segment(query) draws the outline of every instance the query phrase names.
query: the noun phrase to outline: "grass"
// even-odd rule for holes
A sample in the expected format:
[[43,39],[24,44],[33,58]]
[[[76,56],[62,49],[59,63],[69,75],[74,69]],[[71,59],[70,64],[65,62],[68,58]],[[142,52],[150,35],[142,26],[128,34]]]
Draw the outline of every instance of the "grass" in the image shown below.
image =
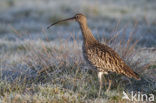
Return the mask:
[[[136,1],[121,0],[117,1],[113,0],[99,1],[92,2],[88,1],[81,1],[70,4],[71,0],[67,0],[66,2],[54,1],[45,1],[41,0],[35,1],[30,0],[26,1],[22,0],[1,0],[0,7],[1,16],[0,18],[1,22],[0,33],[0,103],[42,103],[131,103],[131,101],[123,100],[122,95],[123,89],[129,96],[131,91],[139,91],[143,93],[156,95],[156,72],[155,37],[155,26],[156,24],[155,19],[156,15],[154,14],[155,8],[154,2],[148,2],[145,0],[134,2]],[[68,26],[67,28],[62,28],[58,30],[52,30],[48,32],[41,30],[51,23],[67,17],[73,16],[77,12],[82,12],[89,18],[88,21],[90,27],[97,28],[97,33],[94,29],[93,32],[98,34],[106,34],[98,38],[101,42],[107,44],[114,49],[131,68],[141,76],[142,80],[140,81],[135,81],[134,79],[130,79],[122,75],[119,75],[112,73],[104,77],[104,82],[101,97],[97,96],[99,88],[97,73],[91,70],[83,60],[81,48],[82,41],[79,39],[79,35],[70,34],[73,35],[68,38],[69,31],[73,30],[73,25],[69,25],[66,22],[63,27]],[[119,19],[121,24],[113,30],[115,25]],[[127,30],[122,30],[124,25],[128,23],[131,25],[127,25]],[[132,24],[136,21],[138,21],[138,27]],[[154,47],[154,49],[145,48],[145,46]],[[79,32],[76,28],[74,32]],[[137,40],[141,38],[141,42]],[[59,33],[61,38],[58,38]],[[132,31],[134,27],[136,30]],[[62,40],[63,37],[67,38]],[[119,32],[115,32],[119,29]],[[143,6],[142,4],[147,4]]]
[[[136,81],[132,79],[129,79],[123,76],[112,73],[104,77],[104,86],[101,97],[97,96],[99,85],[97,77],[97,73],[91,70],[86,64],[81,54],[81,43],[77,43],[75,36],[72,37],[73,41],[64,40],[48,42],[40,40],[35,41],[31,40],[23,41],[12,42],[8,42],[2,41],[1,48],[6,48],[1,50],[0,60],[1,66],[0,97],[0,102],[15,103],[27,102],[38,103],[46,102],[49,103],[78,103],[93,102],[100,103],[98,102],[113,103],[118,102],[122,103],[126,103],[131,101],[122,100],[122,90],[128,91],[135,90],[140,90],[147,93],[151,93],[155,88],[154,83],[155,81],[150,82],[149,76],[144,77],[145,66],[151,61],[144,61],[143,57],[137,57],[138,52],[136,48],[138,41],[133,41],[132,36],[133,32],[129,38],[126,42],[124,39],[126,38],[120,38],[117,34],[112,36],[110,40],[101,40],[101,42],[104,42],[111,46],[125,61],[129,65],[134,69],[134,71],[138,72],[143,80],[139,81]],[[146,91],[144,91],[145,87],[140,87],[145,85],[144,83],[148,84],[148,88],[146,85]],[[111,84],[111,88],[106,92],[106,89],[109,88],[109,84]],[[155,68],[154,65],[149,68]],[[11,73],[10,76],[6,74]],[[130,84],[132,88],[129,87]]]

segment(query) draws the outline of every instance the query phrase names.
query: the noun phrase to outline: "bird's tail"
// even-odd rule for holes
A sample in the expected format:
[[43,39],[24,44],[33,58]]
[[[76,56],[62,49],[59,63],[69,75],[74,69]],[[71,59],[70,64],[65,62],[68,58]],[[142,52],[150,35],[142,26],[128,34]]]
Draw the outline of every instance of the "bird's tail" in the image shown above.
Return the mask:
[[134,75],[133,78],[137,79],[135,80],[140,80],[141,79],[138,73],[134,72],[133,71]]
[[135,78],[136,80],[140,80],[141,79],[139,75],[140,74],[138,74],[132,70],[129,66],[125,65],[124,70],[126,70],[122,73],[125,75],[131,78]]

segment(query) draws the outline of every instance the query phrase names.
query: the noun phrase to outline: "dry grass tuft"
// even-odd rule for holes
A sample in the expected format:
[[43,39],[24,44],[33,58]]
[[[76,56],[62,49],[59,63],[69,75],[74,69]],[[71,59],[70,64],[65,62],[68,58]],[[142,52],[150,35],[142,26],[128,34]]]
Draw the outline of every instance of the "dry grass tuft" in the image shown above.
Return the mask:
[[[92,71],[89,67],[87,67],[81,53],[81,43],[78,43],[76,38],[72,35],[73,41],[62,40],[55,42],[46,42],[41,40],[35,41],[26,41],[21,44],[16,44],[14,51],[12,55],[16,54],[16,55],[20,56],[19,61],[9,62],[11,68],[17,68],[11,73],[19,72],[19,70],[23,70],[23,66],[25,68],[25,72],[15,78],[11,82],[10,79],[4,78],[3,70],[1,70],[1,75],[0,90],[1,90],[0,94],[1,98],[0,101],[5,102],[17,103],[23,102],[42,103],[40,102],[59,103],[72,103],[79,102],[77,103],[92,102],[107,102],[111,103],[118,102],[126,103],[129,101],[122,101],[122,91],[124,90],[128,91],[133,90],[143,90],[143,87],[138,89],[143,83],[149,83],[149,84],[149,87],[146,88],[147,92],[151,92],[156,87],[151,83],[149,82],[150,78],[144,77],[144,66],[149,63],[144,61],[143,57],[138,57],[138,51],[136,47],[138,41],[134,41],[131,34],[128,40],[125,42],[125,38],[121,38],[118,34],[111,36],[111,40],[106,43],[111,46],[127,63],[131,68],[135,71],[139,73],[143,80],[137,82],[134,80],[129,79],[124,76],[115,74],[112,73],[104,78],[105,85],[102,94],[101,98],[97,97],[98,89],[99,85],[96,72]],[[8,64],[4,58],[3,62],[5,64],[4,67]],[[18,54],[15,52],[18,47]],[[9,50],[10,47],[6,48]],[[130,89],[129,85],[132,87]],[[19,67],[19,63],[21,63]]]

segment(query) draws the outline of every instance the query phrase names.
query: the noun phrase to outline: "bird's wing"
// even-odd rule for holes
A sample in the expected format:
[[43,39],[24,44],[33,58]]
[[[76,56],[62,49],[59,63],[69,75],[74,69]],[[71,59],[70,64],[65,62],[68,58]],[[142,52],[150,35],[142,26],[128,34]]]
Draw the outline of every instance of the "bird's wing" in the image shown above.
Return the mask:
[[98,68],[101,70],[99,71],[109,71],[121,73],[119,72],[123,71],[118,68],[121,68],[124,63],[123,62],[118,55],[115,55],[117,54],[113,51],[108,49],[110,49],[111,48],[104,47],[100,47],[96,45],[96,47],[92,47],[88,49],[88,55],[89,53],[88,59],[89,57],[90,62]]
[[88,57],[89,59],[92,63],[94,65],[101,71],[107,71],[116,72],[120,74],[124,74],[128,76],[129,77],[131,77],[138,78],[137,74],[127,65],[126,64],[115,51],[106,45],[100,44],[99,45],[93,46],[89,48],[88,47],[88,52],[89,56]]

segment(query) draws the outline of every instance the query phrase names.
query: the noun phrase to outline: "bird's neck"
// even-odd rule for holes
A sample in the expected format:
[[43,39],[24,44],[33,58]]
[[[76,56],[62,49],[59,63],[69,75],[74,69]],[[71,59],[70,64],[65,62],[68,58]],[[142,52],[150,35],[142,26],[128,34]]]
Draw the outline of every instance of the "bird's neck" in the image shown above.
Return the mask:
[[88,24],[83,24],[79,23],[80,25],[81,30],[83,37],[83,42],[88,44],[89,43],[90,44],[98,42],[97,41],[93,35],[91,31],[87,25]]

